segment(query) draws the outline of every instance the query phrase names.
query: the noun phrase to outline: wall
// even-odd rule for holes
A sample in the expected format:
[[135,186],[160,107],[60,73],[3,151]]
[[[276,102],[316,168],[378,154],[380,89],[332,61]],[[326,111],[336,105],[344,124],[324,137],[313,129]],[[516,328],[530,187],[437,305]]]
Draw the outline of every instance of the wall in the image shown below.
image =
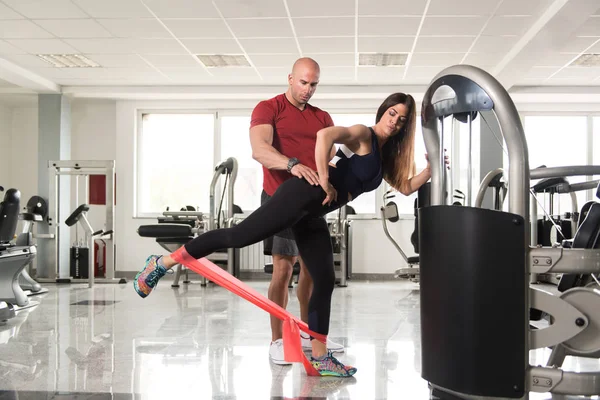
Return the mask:
[[22,202],[24,206],[31,196],[37,195],[38,191],[37,177],[38,171],[37,151],[38,147],[38,119],[37,108],[30,107],[26,108],[14,108],[12,113],[11,170],[11,184],[19,188],[22,194]]
[[[12,109],[2,105],[0,105],[0,186],[3,186],[6,190],[10,187],[11,165],[11,148],[12,126]],[[2,199],[5,195],[1,193],[0,195]]]

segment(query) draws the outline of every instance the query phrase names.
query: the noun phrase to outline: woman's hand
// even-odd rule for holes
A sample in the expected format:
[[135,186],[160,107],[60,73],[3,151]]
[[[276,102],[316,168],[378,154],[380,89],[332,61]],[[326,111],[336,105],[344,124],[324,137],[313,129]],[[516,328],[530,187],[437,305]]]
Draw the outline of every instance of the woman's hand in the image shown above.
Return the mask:
[[[446,166],[449,171],[450,168],[449,158],[446,154],[444,157]],[[430,167],[430,162],[428,158],[428,154],[426,152],[425,157],[427,161],[427,164],[426,169],[428,170],[432,169]],[[446,152],[446,149],[444,149],[444,152]]]
[[332,202],[337,200],[337,193],[336,189],[332,186],[328,180],[326,181],[319,182],[322,188],[325,192],[326,193],[326,197],[322,203],[322,205],[328,205]]

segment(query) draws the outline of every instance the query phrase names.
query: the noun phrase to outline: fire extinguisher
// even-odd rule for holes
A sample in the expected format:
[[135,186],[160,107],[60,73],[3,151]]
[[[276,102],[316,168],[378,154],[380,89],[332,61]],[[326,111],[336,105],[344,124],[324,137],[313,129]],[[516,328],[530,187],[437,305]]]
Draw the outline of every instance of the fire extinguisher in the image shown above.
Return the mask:
[[[103,239],[95,240],[95,264],[94,273],[95,277],[104,277],[105,273],[106,261],[106,243]],[[102,249],[100,248],[99,242],[102,242]],[[101,254],[100,250],[102,250],[102,255]]]

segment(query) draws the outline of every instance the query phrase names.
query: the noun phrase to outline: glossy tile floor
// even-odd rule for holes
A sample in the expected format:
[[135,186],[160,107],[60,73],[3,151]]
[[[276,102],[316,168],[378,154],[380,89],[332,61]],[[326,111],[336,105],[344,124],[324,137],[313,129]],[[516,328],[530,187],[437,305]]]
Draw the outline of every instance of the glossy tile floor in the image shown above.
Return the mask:
[[[130,282],[126,285],[96,285],[92,290],[83,285],[45,285],[49,293],[30,297],[40,305],[18,312],[18,316],[0,326],[0,399],[162,399],[173,400],[181,398],[206,399],[430,399],[430,391],[420,375],[419,300],[419,285],[404,281],[384,282],[349,282],[348,288],[335,288],[333,301],[331,338],[346,345],[348,350],[339,359],[359,368],[354,378],[308,378],[300,364],[282,367],[271,364],[268,358],[270,335],[268,315],[264,311],[217,286],[193,284],[172,290],[169,281],[163,280],[156,291],[144,300],[136,295]],[[600,369],[600,363],[595,360],[574,361],[569,357],[564,365],[566,369]],[[544,364],[549,351],[531,353],[531,362]],[[289,310],[299,316],[298,303],[291,289]],[[251,286],[263,293],[267,291],[268,282],[249,282]],[[531,394],[531,399],[551,399],[550,395]],[[493,347],[490,351],[490,363],[494,360]]]

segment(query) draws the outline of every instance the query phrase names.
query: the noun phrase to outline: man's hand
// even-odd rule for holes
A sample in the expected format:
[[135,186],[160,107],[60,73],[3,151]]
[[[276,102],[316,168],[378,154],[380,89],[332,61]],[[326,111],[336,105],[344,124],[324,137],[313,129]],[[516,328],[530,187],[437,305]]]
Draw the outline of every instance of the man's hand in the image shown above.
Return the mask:
[[313,170],[306,166],[301,164],[297,164],[292,167],[290,171],[292,175],[297,177],[306,179],[311,185],[319,186],[319,181],[317,173]]

